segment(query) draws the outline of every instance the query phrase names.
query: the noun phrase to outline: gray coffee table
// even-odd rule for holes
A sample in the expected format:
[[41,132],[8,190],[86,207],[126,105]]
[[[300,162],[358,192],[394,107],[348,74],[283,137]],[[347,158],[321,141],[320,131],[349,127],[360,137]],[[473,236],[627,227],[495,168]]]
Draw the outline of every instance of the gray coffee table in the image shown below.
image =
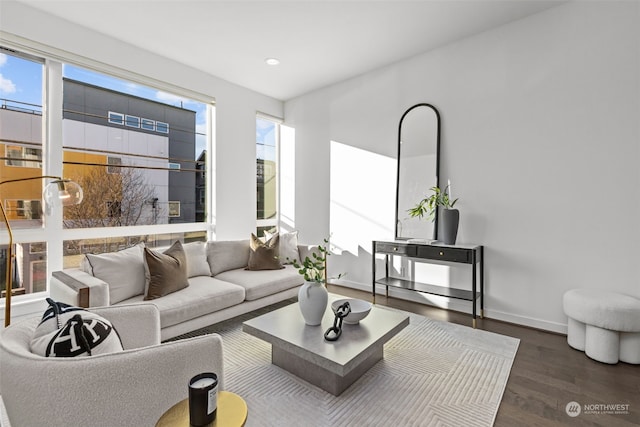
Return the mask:
[[320,326],[309,326],[305,324],[297,303],[292,304],[250,320],[243,323],[243,331],[272,344],[272,363],[334,395],[338,396],[383,357],[383,345],[410,323],[407,315],[374,306],[368,316],[356,325],[343,324],[343,332],[338,341],[328,342],[324,340],[324,332],[333,325],[334,316],[330,306],[332,300],[343,298],[330,294],[328,307]]

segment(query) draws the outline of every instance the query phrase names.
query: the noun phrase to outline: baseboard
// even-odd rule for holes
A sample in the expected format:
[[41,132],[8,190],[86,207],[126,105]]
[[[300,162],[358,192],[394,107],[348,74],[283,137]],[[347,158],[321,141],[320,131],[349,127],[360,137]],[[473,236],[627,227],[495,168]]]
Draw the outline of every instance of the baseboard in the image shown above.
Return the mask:
[[[389,296],[400,299],[434,306],[440,308],[471,314],[472,311],[470,302],[432,295],[422,293],[414,291],[389,287]],[[508,313],[498,311],[485,307],[484,313],[485,317],[518,325],[566,335],[567,331],[567,325],[559,323]],[[371,293],[372,289],[371,284],[365,284],[343,279],[330,282],[333,284]],[[385,295],[384,286],[378,286],[376,289],[376,295]]]

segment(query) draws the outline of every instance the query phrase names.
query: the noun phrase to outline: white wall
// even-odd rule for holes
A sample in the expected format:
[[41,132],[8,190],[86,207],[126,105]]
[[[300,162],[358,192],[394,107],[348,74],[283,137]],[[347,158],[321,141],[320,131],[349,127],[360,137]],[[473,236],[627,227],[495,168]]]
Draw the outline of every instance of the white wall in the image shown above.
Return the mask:
[[[317,241],[339,226],[331,239],[347,252],[329,259],[332,272],[347,271],[348,284],[370,289],[371,238],[393,237],[394,188],[383,181],[396,179],[393,167],[367,170],[360,161],[374,158],[373,164],[383,165],[395,158],[397,125],[402,112],[419,101],[435,104],[442,116],[441,183],[451,179],[462,215],[458,243],[484,243],[486,259],[486,314],[490,317],[561,332],[567,330],[561,302],[564,291],[577,287],[605,289],[640,296],[639,246],[640,189],[640,6],[638,2],[572,2],[284,103],[286,123],[296,129],[296,225],[303,241]],[[358,176],[361,191],[375,189],[377,206],[358,196],[358,188],[351,188],[351,216],[359,219],[346,231],[338,210],[330,208],[334,194],[345,195],[338,182],[330,183],[329,176],[346,176],[344,162],[337,161],[331,150],[335,143],[351,146],[353,174]],[[467,271],[453,269],[448,277],[455,286],[468,280]],[[469,303],[452,307],[469,309]]]
[[116,69],[123,70],[173,85],[202,95],[199,100],[206,98],[216,102],[215,183],[216,210],[214,214],[216,237],[220,239],[248,238],[250,232],[254,231],[256,223],[255,210],[256,205],[255,180],[255,118],[258,111],[277,117],[283,117],[283,106],[282,102],[246,89],[161,56],[143,50],[17,2],[3,2],[0,17],[0,28],[3,38],[15,44],[21,42],[21,38],[54,48],[46,50],[62,55],[69,53],[107,65]]

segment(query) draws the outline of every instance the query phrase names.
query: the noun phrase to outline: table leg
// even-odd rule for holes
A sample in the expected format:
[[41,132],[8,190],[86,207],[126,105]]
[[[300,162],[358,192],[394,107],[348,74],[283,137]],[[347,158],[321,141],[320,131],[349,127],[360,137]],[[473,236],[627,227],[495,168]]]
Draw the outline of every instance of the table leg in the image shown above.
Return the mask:
[[483,246],[480,246],[480,282],[480,302],[481,306],[480,317],[484,319],[484,250]]
[[476,298],[477,282],[476,284],[477,279],[476,264],[476,251],[472,251],[472,311],[473,319],[472,321],[474,330],[476,327]]

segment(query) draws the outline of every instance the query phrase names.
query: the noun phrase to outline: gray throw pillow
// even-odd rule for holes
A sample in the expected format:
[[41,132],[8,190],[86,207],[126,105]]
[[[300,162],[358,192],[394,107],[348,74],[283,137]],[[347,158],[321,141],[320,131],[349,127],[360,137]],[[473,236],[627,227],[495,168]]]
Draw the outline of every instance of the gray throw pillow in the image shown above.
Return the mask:
[[250,245],[250,252],[248,264],[245,270],[272,270],[285,268],[279,260],[279,236],[277,232],[270,239],[265,242],[263,242],[253,234],[251,234]]
[[109,290],[109,303],[112,305],[138,295],[144,294],[145,290],[145,276],[143,252],[144,243],[140,243],[132,247],[116,252],[112,252],[100,254],[85,254],[85,261],[81,264],[81,268],[86,272],[102,280],[108,284]]
[[149,286],[144,300],[149,300],[156,299],[189,286],[187,278],[187,271],[186,256],[184,250],[180,241],[176,241],[172,246],[163,253],[158,252],[145,247],[144,249],[145,257],[145,262],[149,272]]
[[215,276],[225,271],[242,268],[245,268],[248,264],[250,248],[249,239],[243,240],[219,241],[209,241],[207,244],[207,260],[210,266],[211,275]]

